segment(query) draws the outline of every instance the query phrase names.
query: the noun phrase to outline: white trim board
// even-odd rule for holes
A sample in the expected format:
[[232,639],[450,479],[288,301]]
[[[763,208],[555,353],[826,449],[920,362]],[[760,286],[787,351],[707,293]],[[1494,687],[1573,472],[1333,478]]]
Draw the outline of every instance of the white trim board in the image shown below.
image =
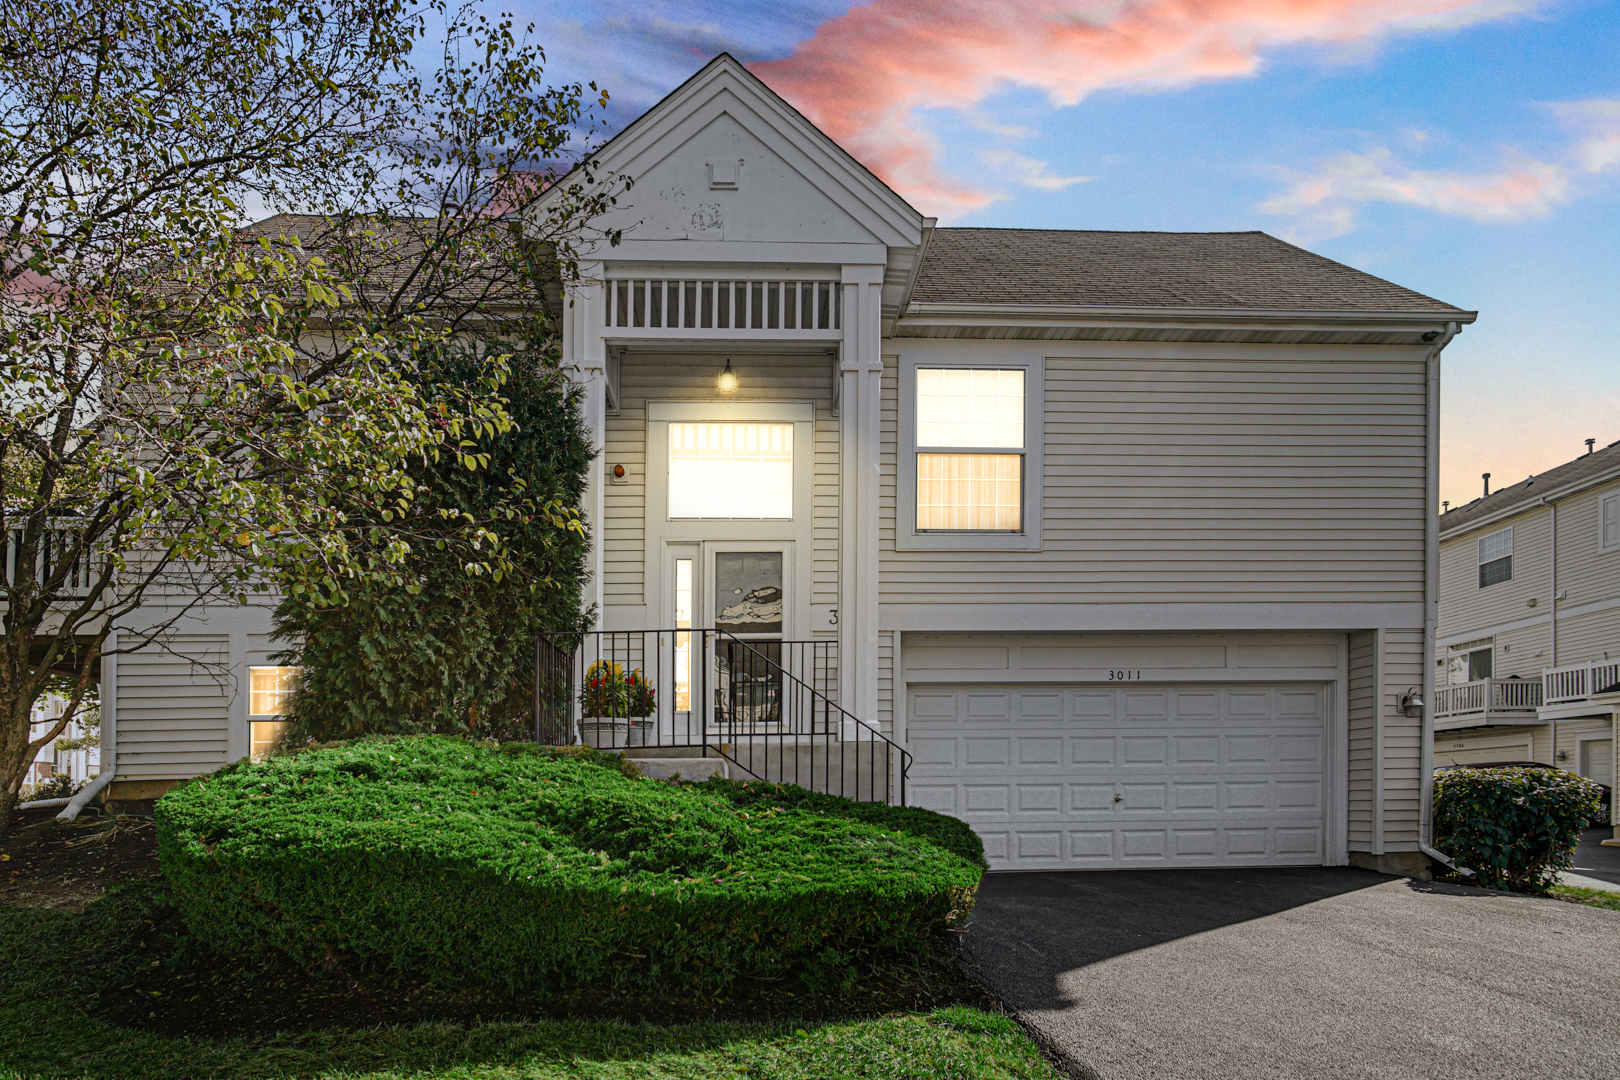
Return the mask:
[[1120,604],[882,604],[879,609],[880,629],[901,631],[1034,632],[1179,631],[1219,632],[1312,631],[1341,632],[1382,627],[1409,629],[1423,626],[1422,603],[1231,603],[1209,604],[1157,603]]

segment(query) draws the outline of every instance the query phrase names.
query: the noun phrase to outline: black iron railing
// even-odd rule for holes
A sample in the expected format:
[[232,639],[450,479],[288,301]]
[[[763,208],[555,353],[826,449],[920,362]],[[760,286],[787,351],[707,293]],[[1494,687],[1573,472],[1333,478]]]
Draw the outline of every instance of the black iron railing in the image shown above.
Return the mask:
[[702,756],[720,756],[757,779],[798,785],[863,801],[904,802],[910,755],[875,727],[856,718],[839,704],[837,643],[831,640],[791,641],[739,637],[722,630],[676,630],[540,635],[535,644],[535,737],[540,742],[616,748],[634,756],[638,749],[694,749]]

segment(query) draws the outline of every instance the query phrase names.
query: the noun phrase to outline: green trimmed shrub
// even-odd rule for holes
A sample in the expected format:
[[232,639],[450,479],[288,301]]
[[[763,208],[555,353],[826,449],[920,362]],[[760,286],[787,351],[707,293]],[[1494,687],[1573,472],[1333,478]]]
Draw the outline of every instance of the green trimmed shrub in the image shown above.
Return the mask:
[[1599,813],[1601,786],[1571,772],[1550,768],[1506,767],[1487,769],[1454,769],[1438,771],[1434,777],[1434,846],[1452,857],[1455,862],[1477,872],[1476,883],[1485,887],[1544,893],[1560,872],[1572,865],[1581,829]]
[[988,869],[981,840],[969,825],[959,819],[923,809],[875,803],[864,803],[787,784],[774,784],[756,780],[738,781],[715,778],[702,783],[702,789],[720,796],[745,813],[774,810],[804,810],[845,818],[923,839],[954,853],[974,865]]
[[614,755],[509,744],[496,748],[442,736],[366,739],[256,764],[241,763],[173,790],[156,804],[160,859],[190,933],[216,951],[240,955],[279,951],[305,962],[388,966],[439,985],[516,993],[583,988],[678,993],[718,989],[742,977],[796,977],[817,988],[840,985],[862,969],[923,952],[933,931],[970,909],[981,872],[972,862],[907,830],[790,803],[748,811],[716,791],[643,780]]

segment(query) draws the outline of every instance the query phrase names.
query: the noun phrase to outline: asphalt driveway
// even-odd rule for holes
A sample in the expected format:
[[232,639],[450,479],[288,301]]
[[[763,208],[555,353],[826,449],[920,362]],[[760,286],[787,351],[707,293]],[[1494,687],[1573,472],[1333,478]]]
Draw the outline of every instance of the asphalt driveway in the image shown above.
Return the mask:
[[1620,1005],[1620,913],[1552,900],[1410,881],[1347,868],[987,874],[964,944],[976,974],[1070,1063],[1073,1075],[1104,1080],[1389,1077],[1606,1079],[1620,1076],[1620,1045],[1612,1032]]
[[1584,830],[1576,854],[1573,872],[1582,876],[1593,878],[1615,884],[1620,884],[1620,847],[1603,847],[1601,841],[1613,838],[1614,833],[1612,827],[1605,827]]

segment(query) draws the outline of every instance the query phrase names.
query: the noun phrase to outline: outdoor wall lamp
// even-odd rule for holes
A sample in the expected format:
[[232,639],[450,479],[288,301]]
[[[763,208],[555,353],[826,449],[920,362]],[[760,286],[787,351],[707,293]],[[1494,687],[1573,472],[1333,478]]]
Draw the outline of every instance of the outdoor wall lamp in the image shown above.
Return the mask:
[[725,369],[720,373],[717,384],[719,392],[726,394],[732,393],[737,389],[738,379],[731,366],[731,362],[727,358]]
[[1411,718],[1421,717],[1425,708],[1425,704],[1421,698],[1419,688],[1413,686],[1400,699],[1400,708],[1404,716]]

